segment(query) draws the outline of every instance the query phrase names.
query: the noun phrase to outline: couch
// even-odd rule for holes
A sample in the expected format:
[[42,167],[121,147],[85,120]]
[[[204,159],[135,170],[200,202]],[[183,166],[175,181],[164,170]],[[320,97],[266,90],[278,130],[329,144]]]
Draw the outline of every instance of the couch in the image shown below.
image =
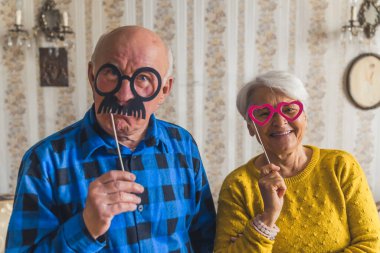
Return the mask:
[[0,195],[0,253],[4,252],[5,243],[6,233],[8,226],[9,219],[12,211],[13,201],[13,195],[7,195]]

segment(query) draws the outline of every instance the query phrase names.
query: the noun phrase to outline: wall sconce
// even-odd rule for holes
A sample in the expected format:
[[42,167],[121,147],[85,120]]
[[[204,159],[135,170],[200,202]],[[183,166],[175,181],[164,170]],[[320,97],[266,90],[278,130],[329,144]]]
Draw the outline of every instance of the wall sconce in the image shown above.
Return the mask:
[[54,0],[46,0],[40,10],[37,19],[37,23],[34,28],[34,32],[39,49],[40,81],[40,86],[52,86],[56,87],[69,85],[68,74],[68,49],[73,47],[74,43],[72,39],[74,34],[73,31],[69,25],[69,19],[68,14],[65,10],[62,14],[57,8]]
[[9,47],[23,47],[30,48],[31,46],[31,38],[27,30],[23,29],[22,20],[22,14],[21,7],[18,3],[16,9],[15,23],[12,28],[8,30],[8,32],[6,36],[6,45]]
[[62,14],[59,10],[55,8],[56,4],[53,0],[46,0],[44,4],[41,8],[38,17],[38,22],[35,28],[34,28],[37,39],[41,37],[45,38],[45,41],[53,44],[55,48],[63,47],[68,48],[72,47],[74,43],[71,39],[72,35],[74,34],[73,31],[69,25],[68,13],[65,10]]
[[[62,14],[56,7],[54,0],[46,0],[40,9],[37,18],[37,25],[33,28],[37,46],[39,49],[39,54],[41,86],[68,86],[68,68],[67,64],[68,60],[68,49],[74,46],[73,37],[74,33],[69,24],[69,19],[68,14],[65,10]],[[31,39],[28,32],[23,28],[22,21],[22,14],[21,10],[22,4],[22,0],[16,0],[16,21],[12,28],[8,30],[5,43],[8,47],[22,48],[22,46],[31,47]]]
[[356,12],[357,4],[358,0],[350,0],[350,18],[347,25],[342,26],[342,37],[343,41],[349,40],[347,41],[351,42],[354,40],[359,40],[360,43],[364,38],[371,39],[375,34],[377,25],[379,25],[380,21],[380,4],[378,7],[376,4],[377,0],[364,0],[361,5],[358,13]]
[[358,20],[364,30],[364,34],[365,34],[367,38],[371,38],[375,35],[376,29],[376,28],[380,23],[380,5],[376,5],[377,0],[365,0],[362,4],[358,14]]

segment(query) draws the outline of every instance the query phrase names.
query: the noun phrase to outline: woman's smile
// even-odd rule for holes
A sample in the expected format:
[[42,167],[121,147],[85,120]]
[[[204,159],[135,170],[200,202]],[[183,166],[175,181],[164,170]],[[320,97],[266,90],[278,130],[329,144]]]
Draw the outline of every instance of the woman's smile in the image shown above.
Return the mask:
[[271,138],[272,137],[277,137],[275,138],[282,137],[286,137],[290,135],[293,131],[289,130],[285,131],[277,131],[270,133]]

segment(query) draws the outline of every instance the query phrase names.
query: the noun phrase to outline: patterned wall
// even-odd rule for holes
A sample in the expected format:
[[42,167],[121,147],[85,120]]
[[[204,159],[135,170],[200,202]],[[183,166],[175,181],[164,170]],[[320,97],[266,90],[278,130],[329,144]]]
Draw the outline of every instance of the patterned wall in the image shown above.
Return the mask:
[[[249,136],[244,123],[235,109],[235,95],[240,87],[258,73],[272,69],[280,69],[292,71],[305,82],[311,98],[308,109],[309,126],[305,142],[323,147],[344,149],[354,154],[364,168],[376,198],[380,201],[380,109],[365,111],[354,108],[345,95],[342,81],[344,71],[349,61],[363,51],[379,52],[380,44],[364,47],[352,45],[341,46],[338,36],[340,27],[346,18],[347,1],[312,0],[308,1],[292,0],[180,0],[56,0],[58,7],[69,12],[70,22],[75,31],[75,46],[69,50],[69,88],[43,88],[39,86],[38,51],[35,45],[27,51],[8,48],[2,43],[0,55],[0,193],[14,192],[19,162],[26,149],[43,137],[48,135],[81,118],[91,104],[92,96],[87,80],[87,64],[96,41],[102,33],[120,25],[137,24],[155,30],[172,48],[175,58],[175,85],[170,97],[157,114],[161,118],[183,126],[189,130],[198,142],[208,174],[213,193],[216,198],[224,177],[232,170],[260,151],[260,146]],[[4,35],[14,21],[15,5],[8,0],[0,0],[0,36]],[[35,25],[35,17],[42,0],[23,1],[24,24],[29,31]]]

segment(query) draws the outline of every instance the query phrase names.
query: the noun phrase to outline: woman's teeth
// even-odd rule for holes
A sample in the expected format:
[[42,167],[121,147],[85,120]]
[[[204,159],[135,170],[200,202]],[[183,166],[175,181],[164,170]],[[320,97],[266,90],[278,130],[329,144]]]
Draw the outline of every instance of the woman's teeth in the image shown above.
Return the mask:
[[272,133],[271,136],[282,136],[287,135],[292,132],[290,131],[283,131],[285,132],[280,132]]

